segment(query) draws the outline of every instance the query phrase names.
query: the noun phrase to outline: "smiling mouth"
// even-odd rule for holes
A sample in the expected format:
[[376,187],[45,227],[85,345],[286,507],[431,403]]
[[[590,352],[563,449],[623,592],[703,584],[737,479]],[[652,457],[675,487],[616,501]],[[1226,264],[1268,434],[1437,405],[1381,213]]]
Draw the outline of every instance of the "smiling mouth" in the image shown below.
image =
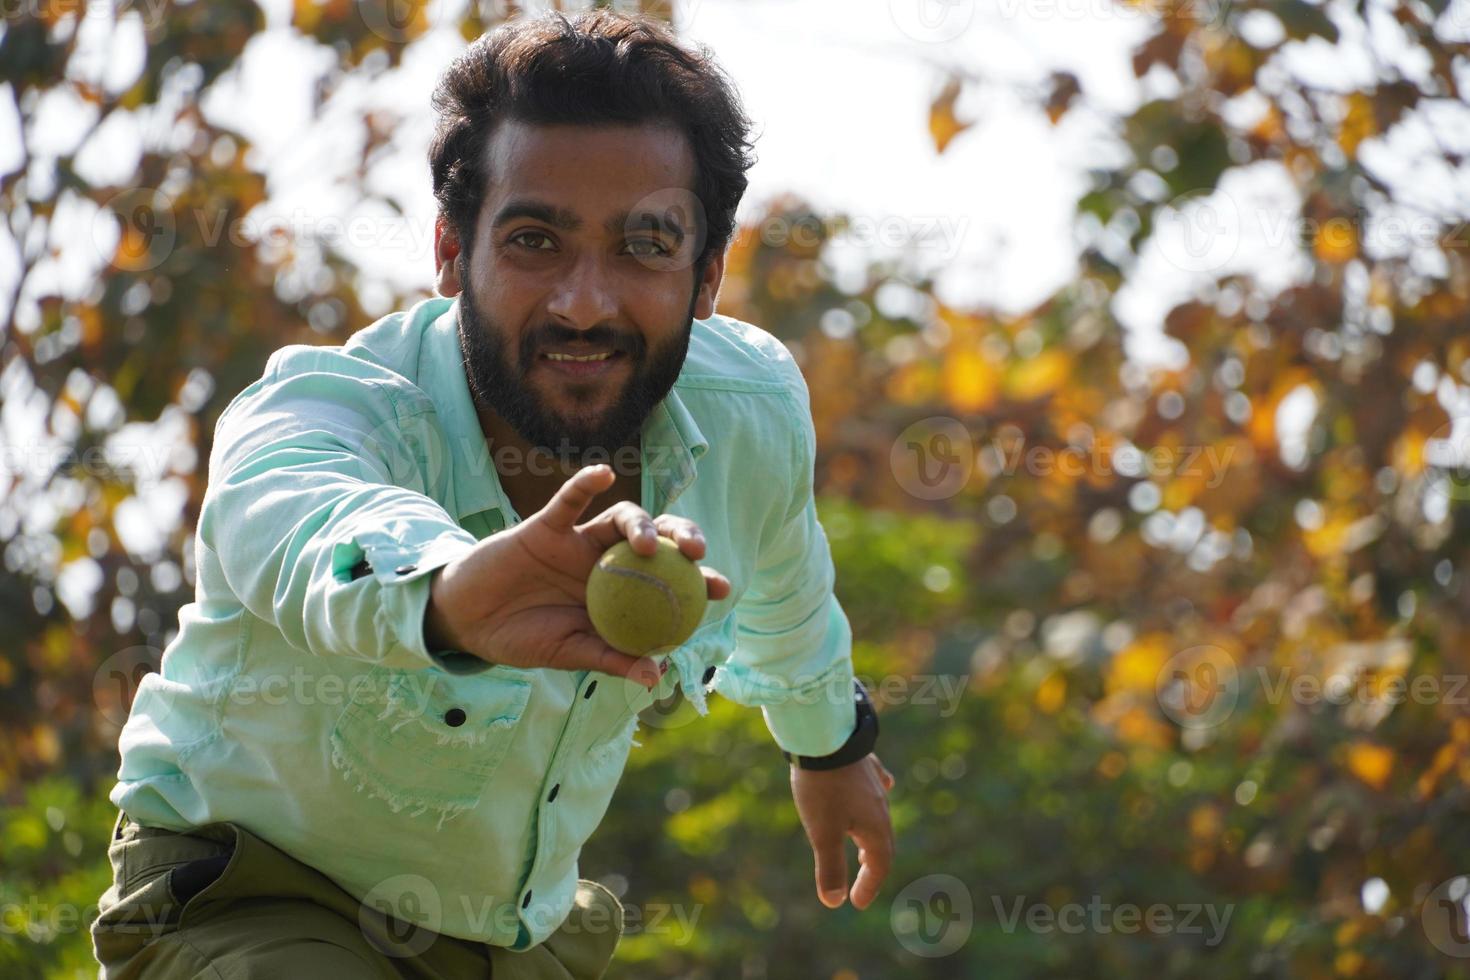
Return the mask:
[[537,362],[562,375],[575,378],[593,378],[612,373],[627,356],[621,351],[614,350],[581,355],[562,352],[544,352],[538,356]]

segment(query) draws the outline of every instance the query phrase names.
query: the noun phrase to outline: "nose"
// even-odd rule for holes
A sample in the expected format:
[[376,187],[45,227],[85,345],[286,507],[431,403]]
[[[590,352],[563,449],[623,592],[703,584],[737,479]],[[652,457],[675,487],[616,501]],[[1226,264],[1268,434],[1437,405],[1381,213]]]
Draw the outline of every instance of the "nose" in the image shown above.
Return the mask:
[[582,255],[557,284],[548,302],[547,313],[569,327],[584,329],[616,319],[617,304],[609,275],[601,256],[589,251]]

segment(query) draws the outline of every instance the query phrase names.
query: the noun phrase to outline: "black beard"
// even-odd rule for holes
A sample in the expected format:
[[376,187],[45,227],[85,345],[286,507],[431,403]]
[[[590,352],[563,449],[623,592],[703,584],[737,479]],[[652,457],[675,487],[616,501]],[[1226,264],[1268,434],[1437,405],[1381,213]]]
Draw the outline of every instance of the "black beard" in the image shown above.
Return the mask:
[[[550,326],[522,335],[515,364],[508,357],[507,331],[477,308],[467,288],[459,294],[458,329],[468,386],[476,400],[496,413],[537,452],[544,452],[576,464],[604,462],[616,466],[617,450],[634,444],[647,417],[669,392],[678,377],[687,354],[698,290],[692,295],[681,335],[650,353],[641,335],[635,334],[624,340],[598,327],[580,334]],[[632,361],[633,373],[607,413],[595,418],[567,418],[546,404],[526,379],[542,347],[569,340],[617,346]]]

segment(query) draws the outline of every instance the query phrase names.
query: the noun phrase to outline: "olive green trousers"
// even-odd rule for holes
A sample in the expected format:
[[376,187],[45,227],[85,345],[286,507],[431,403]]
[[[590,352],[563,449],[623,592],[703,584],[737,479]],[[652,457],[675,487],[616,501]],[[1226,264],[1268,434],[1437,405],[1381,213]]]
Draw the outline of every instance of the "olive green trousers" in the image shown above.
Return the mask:
[[569,918],[542,943],[522,952],[436,933],[364,905],[324,875],[233,823],[213,823],[184,833],[142,826],[119,812],[108,851],[114,879],[99,901],[99,914],[90,927],[94,953],[100,965],[99,980],[249,980],[300,976],[320,980],[340,977],[429,980],[597,980],[604,975],[624,927],[623,908],[614,895],[599,883],[581,879]]

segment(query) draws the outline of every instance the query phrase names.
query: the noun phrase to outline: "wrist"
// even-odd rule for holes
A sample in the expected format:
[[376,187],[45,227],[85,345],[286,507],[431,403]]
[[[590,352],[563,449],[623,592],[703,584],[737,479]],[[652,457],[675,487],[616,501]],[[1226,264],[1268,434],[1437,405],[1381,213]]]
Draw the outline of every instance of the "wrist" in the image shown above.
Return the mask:
[[430,595],[426,604],[423,625],[423,636],[426,649],[431,653],[462,650],[462,646],[458,641],[446,611],[450,604],[446,602],[442,585],[444,566],[433,571],[430,575]]

